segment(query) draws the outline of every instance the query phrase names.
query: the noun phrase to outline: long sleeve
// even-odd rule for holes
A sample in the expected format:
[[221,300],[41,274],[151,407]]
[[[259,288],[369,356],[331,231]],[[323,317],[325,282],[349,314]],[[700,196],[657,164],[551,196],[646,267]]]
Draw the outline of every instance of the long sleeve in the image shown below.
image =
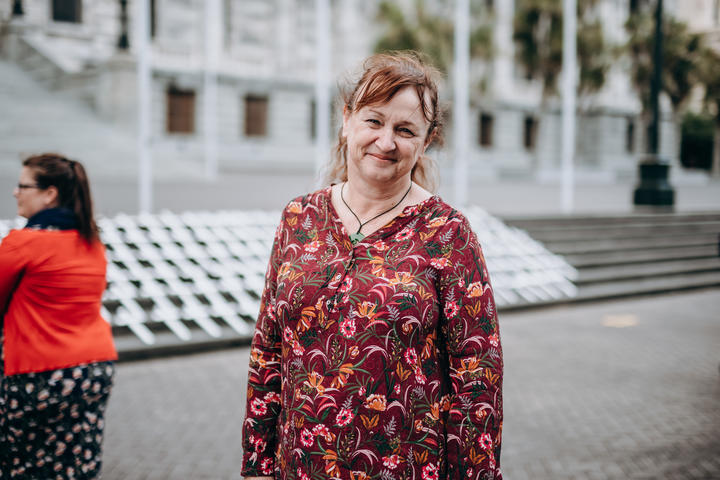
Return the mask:
[[11,232],[0,242],[0,322],[9,304],[13,292],[22,273],[25,266],[25,261],[19,251],[19,247],[15,241],[13,232]]
[[450,388],[447,433],[447,479],[501,479],[500,464],[500,452],[502,425],[502,384],[503,364],[494,299],[484,258],[476,237],[465,218],[461,216],[453,220],[450,234],[452,249],[447,249],[447,263],[439,278],[440,292],[441,340],[445,350]]
[[276,296],[277,278],[282,262],[282,247],[285,228],[285,214],[276,231],[265,281],[265,285],[260,304],[260,310],[252,342],[249,366],[246,414],[243,426],[243,448],[244,452],[241,473],[245,476],[266,476],[274,473],[274,453],[276,445],[276,428],[279,414],[281,410],[281,342],[276,323]]

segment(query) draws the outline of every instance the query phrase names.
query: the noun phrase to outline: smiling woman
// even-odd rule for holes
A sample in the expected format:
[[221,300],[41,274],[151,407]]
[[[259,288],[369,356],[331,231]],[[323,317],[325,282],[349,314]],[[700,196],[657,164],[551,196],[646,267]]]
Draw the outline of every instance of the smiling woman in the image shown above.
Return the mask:
[[248,478],[306,479],[315,478],[370,479],[499,479],[502,414],[502,354],[492,289],[480,246],[465,217],[433,194],[435,179],[426,149],[439,138],[440,125],[436,71],[411,54],[376,55],[366,60],[362,77],[347,93],[335,159],[328,169],[328,188],[292,200],[284,210],[275,237],[251,351],[242,472]]
[[[397,104],[403,103],[408,109],[405,119],[400,115],[402,121],[414,120],[413,128],[403,134],[425,139],[424,149],[434,143],[442,143],[442,126],[441,110],[438,104],[438,92],[437,85],[441,76],[437,70],[424,63],[416,55],[376,55],[367,59],[363,65],[364,69],[361,78],[344,91],[343,127],[340,131],[334,157],[327,169],[326,182],[331,183],[342,182],[348,179],[347,122],[349,118],[362,111],[368,113],[368,107],[375,111],[380,108],[386,111],[387,103],[394,101],[400,90],[404,90]],[[427,190],[434,191],[437,181],[437,175],[431,158],[424,156],[423,149],[412,169],[412,180]],[[368,122],[374,123],[380,119],[366,118]],[[415,94],[412,100],[411,92]]]

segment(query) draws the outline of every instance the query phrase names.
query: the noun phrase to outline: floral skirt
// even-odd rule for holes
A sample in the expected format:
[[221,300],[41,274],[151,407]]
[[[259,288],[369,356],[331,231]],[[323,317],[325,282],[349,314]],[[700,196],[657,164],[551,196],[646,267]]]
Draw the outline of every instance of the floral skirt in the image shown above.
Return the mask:
[[99,477],[101,466],[101,450],[104,426],[104,415],[113,382],[115,370],[114,362],[100,362],[51,371],[13,375],[6,377],[0,376],[0,479],[18,478],[27,479],[94,479]]

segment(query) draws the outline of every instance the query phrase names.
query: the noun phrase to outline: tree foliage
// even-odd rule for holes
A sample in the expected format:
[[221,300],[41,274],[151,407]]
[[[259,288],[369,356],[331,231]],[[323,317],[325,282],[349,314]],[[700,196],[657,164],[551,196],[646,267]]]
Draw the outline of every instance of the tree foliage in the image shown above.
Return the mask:
[[[528,79],[538,79],[542,82],[543,98],[556,95],[558,79],[562,71],[563,27],[563,11],[562,0],[517,0],[514,22],[514,33],[513,37],[516,47],[516,60],[524,69]],[[611,50],[604,37],[602,25],[594,9],[597,0],[578,0],[577,54],[579,70],[579,93],[589,93],[597,91],[604,85],[607,72],[611,63]]]
[[715,124],[712,168],[714,175],[720,175],[720,67],[720,52],[707,47],[702,52],[699,69],[701,82],[705,90],[705,106],[710,114],[713,115]]
[[709,47],[703,49],[700,57],[699,68],[699,73],[700,81],[705,90],[705,97],[704,97],[706,108],[714,115],[717,125],[720,127],[720,52]]
[[[687,102],[694,87],[700,80],[700,69],[704,49],[700,35],[689,32],[686,24],[669,15],[664,17],[662,30],[663,34],[662,91],[668,95],[675,113],[680,112]],[[628,39],[626,48],[631,60],[630,74],[632,83],[640,98],[645,111],[649,110],[651,82],[654,67],[653,56],[655,29],[654,15],[646,8],[630,16],[626,24]]]
[[[375,45],[375,52],[383,52],[397,50],[414,50],[427,55],[440,70],[447,73],[452,66],[454,50],[454,27],[452,19],[452,8],[448,8],[452,2],[435,2],[439,9],[433,12],[428,9],[424,0],[414,0],[413,11],[409,16],[396,1],[385,0],[380,3],[378,11],[378,20],[386,27],[384,32]],[[492,57],[492,17],[484,1],[480,2],[476,0],[471,5],[471,26],[470,51],[472,57],[488,59]]]

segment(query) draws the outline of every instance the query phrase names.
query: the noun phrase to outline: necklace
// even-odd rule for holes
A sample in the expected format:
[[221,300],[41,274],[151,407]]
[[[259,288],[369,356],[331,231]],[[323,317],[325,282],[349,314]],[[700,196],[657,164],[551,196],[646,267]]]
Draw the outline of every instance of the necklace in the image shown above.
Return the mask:
[[344,195],[344,188],[347,182],[344,182],[341,188],[341,200],[358,222],[359,227],[356,233],[349,235],[352,244],[355,245],[362,240],[366,236],[361,233],[361,229],[370,222],[388,213],[393,210],[402,203],[409,193],[412,187],[412,181],[406,192],[398,202],[388,209],[380,213],[366,221],[362,222],[345,200]]

